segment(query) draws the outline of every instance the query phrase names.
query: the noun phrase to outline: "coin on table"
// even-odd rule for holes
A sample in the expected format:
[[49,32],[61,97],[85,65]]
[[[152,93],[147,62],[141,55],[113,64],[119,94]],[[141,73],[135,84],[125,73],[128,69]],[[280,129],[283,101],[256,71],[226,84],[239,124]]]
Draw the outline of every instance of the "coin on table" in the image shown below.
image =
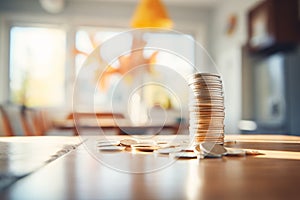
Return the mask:
[[222,145],[214,143],[215,142],[203,142],[205,143],[201,143],[200,146],[201,150],[205,153],[210,154],[221,155],[225,155],[227,151]]
[[197,158],[197,154],[193,152],[175,152],[177,153],[172,153],[172,154],[175,158],[188,159],[192,159]]
[[166,148],[160,148],[156,150],[158,153],[163,154],[168,154],[178,152],[182,151],[181,150],[181,148],[177,147],[168,147]]
[[114,140],[104,140],[102,141],[98,141],[97,145],[98,147],[107,146],[118,146],[120,143],[120,141]]
[[195,152],[199,154],[204,156],[204,158],[220,158],[224,155],[223,154],[209,153],[205,152],[201,149],[200,145],[196,145],[194,149]]
[[137,144],[132,144],[131,147],[134,151],[135,150],[149,152],[153,151],[158,149],[158,146],[146,143],[145,144],[139,143]]
[[259,155],[265,155],[265,154],[257,150],[246,150],[246,155],[254,156]]
[[199,153],[201,153],[202,155],[203,152],[200,147],[200,145],[196,145],[194,148],[194,152]]
[[106,151],[111,152],[109,151],[113,152],[118,151],[122,151],[126,148],[125,147],[119,146],[102,146],[97,149],[100,151]]
[[155,142],[159,145],[164,145],[168,144],[168,141],[167,141],[160,140]]
[[166,144],[157,144],[159,147],[159,149],[168,148],[174,148],[182,146],[179,144],[181,143],[168,143]]
[[207,153],[209,154],[205,154],[204,157],[205,158],[220,158],[224,155],[220,154],[215,154]]
[[246,151],[242,149],[232,148],[226,148],[227,151],[226,156],[244,156],[246,155]]
[[123,146],[129,147],[134,144],[137,144],[139,142],[137,140],[131,139],[122,139],[121,141],[120,139],[120,144]]

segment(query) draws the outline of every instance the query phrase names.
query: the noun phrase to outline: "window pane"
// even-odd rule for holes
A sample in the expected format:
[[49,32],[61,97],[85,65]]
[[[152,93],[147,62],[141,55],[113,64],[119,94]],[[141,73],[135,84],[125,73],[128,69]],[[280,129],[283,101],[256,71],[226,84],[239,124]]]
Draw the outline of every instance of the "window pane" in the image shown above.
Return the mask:
[[76,73],[77,75],[80,69],[80,68],[85,60],[88,56],[95,48],[101,44],[102,44],[108,39],[109,39],[115,35],[120,33],[120,31],[112,30],[113,31],[108,30],[104,30],[99,28],[85,27],[81,27],[76,33],[75,47],[76,47],[75,63],[76,67]]
[[[153,53],[158,51],[155,61],[157,65],[153,66],[153,77],[164,79],[171,88],[176,88],[175,92],[181,99],[181,106],[175,96],[176,95],[171,96],[170,92],[165,88],[152,86],[152,87],[143,87],[143,94],[147,99],[146,103],[148,107],[154,107],[158,104],[164,108],[179,110],[182,105],[188,105],[189,92],[186,85],[177,83],[172,75],[176,72],[177,73],[184,77],[193,72],[194,56],[195,49],[193,39],[191,35],[181,35],[169,33],[145,33],[142,38],[146,43],[143,55],[146,58],[150,58]],[[101,54],[96,54],[90,55],[88,64],[84,64],[90,67],[88,74],[82,76],[78,76],[80,95],[76,98],[79,108],[83,107],[89,103],[90,99],[86,97],[93,93],[94,95],[94,106],[100,110],[110,110],[111,102],[121,102],[118,105],[122,105],[122,95],[118,96],[116,91],[116,87],[121,87],[119,81],[126,74],[121,74],[120,70],[109,75],[105,89],[94,90],[97,83],[99,76],[106,66],[103,64],[98,64],[103,60],[113,68],[126,68],[118,62],[120,60],[107,60],[106,52],[101,50]],[[124,46],[132,46],[133,40],[132,36],[130,32],[122,32],[117,30],[113,30],[81,27],[76,33],[76,42],[75,40],[76,52],[75,58],[77,73],[77,75],[83,63],[89,55],[98,45],[105,44],[106,40],[112,37],[121,34],[123,39],[128,35],[128,39],[122,41],[122,45],[118,46],[116,43],[115,47],[121,48]],[[160,50],[154,50],[147,48],[152,46],[167,46],[171,52]],[[168,73],[166,68],[161,66],[168,66],[173,73]],[[172,50],[176,52],[180,52],[180,58],[177,54],[172,54]],[[126,93],[126,88],[121,91]],[[154,74],[161,74],[156,77]],[[124,41],[129,42],[124,45]],[[188,60],[188,62],[183,59],[182,57]],[[167,41],[163,39],[167,37]],[[109,41],[111,45],[113,42]],[[102,67],[103,69],[97,69]],[[188,109],[184,107],[183,109]]]
[[10,83],[11,101],[15,103],[24,104],[28,106],[58,106],[64,103],[65,95],[65,68],[66,46],[66,35],[65,31],[59,29],[49,28],[25,27],[12,27],[10,33]]

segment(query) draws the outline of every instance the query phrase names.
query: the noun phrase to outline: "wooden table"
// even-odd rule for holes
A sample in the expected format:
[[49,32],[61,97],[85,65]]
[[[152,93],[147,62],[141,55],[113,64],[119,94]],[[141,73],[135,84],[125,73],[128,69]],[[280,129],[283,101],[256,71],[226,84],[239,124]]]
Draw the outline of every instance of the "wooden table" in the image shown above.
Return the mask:
[[[232,146],[249,149],[257,149],[266,155],[239,157],[225,157],[218,159],[209,159],[199,160],[195,159],[179,160],[167,156],[151,153],[126,151],[117,153],[103,153],[93,154],[98,151],[85,147],[90,144],[96,144],[95,141],[98,137],[88,140],[76,149],[53,161],[26,177],[22,178],[6,189],[1,191],[1,199],[256,199],[300,199],[300,137],[292,136],[260,135],[238,135],[236,136],[226,136],[226,140],[237,141],[230,144]],[[174,139],[174,136],[160,136],[159,140],[167,140]],[[119,139],[125,136],[118,136],[114,139]],[[113,135],[108,137],[113,140]],[[74,141],[74,136],[69,138]]]

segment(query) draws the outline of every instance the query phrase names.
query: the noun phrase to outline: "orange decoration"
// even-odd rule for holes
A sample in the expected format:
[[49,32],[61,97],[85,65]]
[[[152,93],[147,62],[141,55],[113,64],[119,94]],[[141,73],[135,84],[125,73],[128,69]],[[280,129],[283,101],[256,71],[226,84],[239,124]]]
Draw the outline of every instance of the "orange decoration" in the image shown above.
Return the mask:
[[[142,40],[139,40],[135,38],[133,41],[133,44],[132,51],[129,55],[125,55],[118,57],[119,65],[117,68],[110,66],[108,66],[106,70],[102,73],[100,81],[100,89],[104,90],[105,89],[107,88],[106,82],[110,75],[118,73],[118,74],[123,75],[124,75],[131,70],[137,67],[142,66],[147,66],[147,71],[151,73],[153,71],[151,66],[156,62],[156,57],[158,53],[158,51],[154,52],[149,58],[145,58],[143,54],[143,49],[146,43]],[[138,46],[141,45],[143,46]]]
[[134,28],[148,28],[152,27],[161,28],[172,28],[173,23],[172,22],[168,16],[168,14],[164,6],[161,2],[160,0],[141,0],[139,4],[136,9],[131,22],[131,26]]

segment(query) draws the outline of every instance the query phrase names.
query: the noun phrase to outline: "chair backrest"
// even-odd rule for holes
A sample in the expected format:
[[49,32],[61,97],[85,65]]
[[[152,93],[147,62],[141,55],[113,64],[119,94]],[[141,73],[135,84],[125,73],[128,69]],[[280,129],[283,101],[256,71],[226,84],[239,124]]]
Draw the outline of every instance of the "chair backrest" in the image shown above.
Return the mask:
[[47,114],[43,110],[34,108],[30,108],[23,106],[16,105],[10,104],[0,105],[0,131],[4,133],[1,135],[8,136],[36,136],[45,135],[45,132],[50,128],[50,124],[46,118]]
[[14,134],[10,121],[6,112],[2,105],[0,105],[0,135],[3,136],[14,136]]
[[21,107],[17,105],[9,104],[4,104],[2,108],[3,108],[5,113],[7,114],[7,118],[12,128],[15,137],[16,136],[22,136],[27,134],[25,132],[24,134],[24,130],[23,126],[24,124],[21,117]]
[[27,122],[27,124],[31,130],[33,135],[39,136],[44,135],[47,130],[51,128],[51,124],[48,118],[48,115],[45,110],[44,110],[37,108],[27,108],[24,112],[23,117],[26,124]]

